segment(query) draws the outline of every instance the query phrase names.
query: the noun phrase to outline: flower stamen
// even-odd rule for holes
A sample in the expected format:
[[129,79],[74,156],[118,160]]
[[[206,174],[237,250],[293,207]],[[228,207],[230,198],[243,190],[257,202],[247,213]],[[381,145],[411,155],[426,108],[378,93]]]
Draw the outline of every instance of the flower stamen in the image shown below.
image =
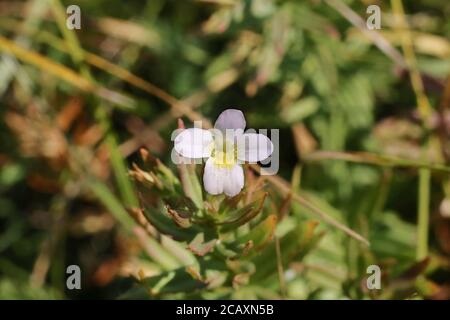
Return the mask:
[[220,144],[216,146],[212,153],[213,162],[216,167],[221,168],[231,169],[237,162],[237,148],[234,143],[230,141],[226,141],[221,148]]

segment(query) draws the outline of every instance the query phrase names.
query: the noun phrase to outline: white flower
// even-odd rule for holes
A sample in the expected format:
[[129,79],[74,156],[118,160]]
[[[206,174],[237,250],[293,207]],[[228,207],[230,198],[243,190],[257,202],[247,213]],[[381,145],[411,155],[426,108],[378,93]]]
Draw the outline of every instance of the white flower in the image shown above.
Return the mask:
[[215,195],[223,193],[229,196],[235,196],[241,191],[244,185],[244,173],[241,164],[246,161],[253,163],[264,160],[272,154],[273,150],[273,145],[269,138],[262,134],[250,133],[244,133],[246,122],[243,114],[240,110],[232,109],[227,109],[221,113],[215,123],[214,129],[210,130],[205,130],[198,128],[192,128],[183,130],[175,139],[175,150],[184,157],[193,159],[204,158],[208,158],[205,165],[203,180],[205,189],[209,193]]

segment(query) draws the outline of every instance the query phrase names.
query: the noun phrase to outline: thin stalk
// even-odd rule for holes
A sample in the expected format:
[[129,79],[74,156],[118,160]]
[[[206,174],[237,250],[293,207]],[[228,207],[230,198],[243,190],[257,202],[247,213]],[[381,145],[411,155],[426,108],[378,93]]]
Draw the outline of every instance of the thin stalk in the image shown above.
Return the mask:
[[[292,194],[292,199],[311,211],[313,213],[319,217],[325,222],[335,227],[345,233],[349,236],[368,246],[370,245],[368,240],[361,235],[344,224],[338,221],[331,216],[324,212],[315,205],[312,202],[293,191],[291,185],[281,177],[274,175],[265,175],[264,178],[277,188],[280,193],[284,195]],[[249,167],[254,171],[260,175],[262,169],[259,165],[255,164],[250,164]]]
[[[409,29],[405,16],[404,8],[401,0],[391,0],[391,6],[397,20],[396,26],[401,36],[402,42],[402,49],[407,63],[409,67],[411,84],[416,96],[417,108],[420,116],[425,127],[428,126],[429,119],[433,111],[425,92],[424,87],[420,73],[417,67],[417,62]],[[417,235],[418,233],[416,258],[420,260],[427,256],[428,252],[429,209],[429,198],[431,177],[430,168],[423,168],[419,170],[419,188],[418,211],[418,218]],[[429,143],[427,140],[422,148],[422,154],[426,155]]]
[[333,8],[338,12],[372,41],[374,45],[378,47],[381,51],[399,66],[403,68],[408,68],[405,60],[398,50],[391,45],[381,34],[375,30],[369,30],[366,26],[366,24],[364,20],[344,2],[340,0],[325,0],[325,4],[326,3]]
[[281,255],[281,251],[280,244],[278,237],[275,237],[275,244],[277,263],[277,268],[281,294],[282,298],[285,299],[287,295],[286,282],[285,284],[284,272]]
[[418,221],[417,240],[416,257],[419,261],[424,259],[428,254],[428,244],[429,222],[429,211],[430,189],[430,183],[431,179],[430,170],[426,169],[421,169],[419,172],[419,185],[418,192],[419,196],[418,203]]
[[363,152],[350,152],[328,151],[316,151],[304,156],[303,160],[306,162],[317,162],[325,160],[338,160],[357,163],[362,163],[384,167],[390,168],[394,168],[396,167],[401,168],[428,169],[432,171],[447,173],[450,173],[450,167],[437,163],[430,163],[420,160],[404,159],[396,157],[385,155]]

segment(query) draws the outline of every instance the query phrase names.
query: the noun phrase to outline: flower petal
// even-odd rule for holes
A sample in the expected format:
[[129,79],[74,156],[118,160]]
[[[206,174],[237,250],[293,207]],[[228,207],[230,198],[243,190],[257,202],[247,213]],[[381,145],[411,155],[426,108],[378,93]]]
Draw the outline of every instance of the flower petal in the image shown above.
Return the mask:
[[175,150],[184,157],[191,158],[198,158],[209,157],[211,154],[211,148],[213,141],[212,135],[209,131],[198,128],[190,128],[182,131],[181,133],[177,135],[174,141]]
[[209,158],[206,162],[204,170],[203,181],[205,189],[207,192],[213,195],[217,195],[223,193],[223,189],[225,172],[222,168],[216,167],[212,158]]
[[214,165],[214,160],[211,158],[206,161],[203,179],[205,190],[209,193],[213,195],[217,195],[223,193],[229,196],[234,196],[238,194],[242,189],[244,185],[244,176],[243,169],[240,165],[236,165],[229,169],[227,168],[221,168]]
[[243,161],[247,161],[253,163],[264,160],[270,156],[273,152],[274,147],[272,141],[266,136],[262,134],[251,133],[247,133],[240,136],[238,141],[237,156],[239,160]]
[[223,169],[227,171],[227,174],[223,183],[223,187],[224,191],[225,194],[231,197],[237,195],[242,189],[244,185],[244,174],[242,166],[241,166],[237,164],[230,169]]
[[214,127],[217,129],[224,131],[227,129],[240,129],[244,130],[246,125],[245,117],[244,116],[242,112],[242,111],[235,109],[227,109],[220,114],[215,123]]

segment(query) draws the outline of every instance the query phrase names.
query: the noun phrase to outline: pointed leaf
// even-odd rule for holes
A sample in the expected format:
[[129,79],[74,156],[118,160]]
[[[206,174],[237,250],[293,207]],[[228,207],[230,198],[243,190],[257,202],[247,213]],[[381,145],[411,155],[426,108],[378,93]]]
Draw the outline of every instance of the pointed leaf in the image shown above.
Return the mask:
[[244,224],[250,221],[256,217],[262,210],[267,193],[263,193],[265,194],[259,199],[252,203],[251,203],[240,209],[238,209],[232,212],[227,220],[219,223],[222,226],[220,231],[224,232],[235,229]]
[[157,276],[145,278],[140,282],[148,288],[149,292],[152,296],[170,293],[179,293],[181,292],[190,293],[193,291],[204,288],[208,285],[204,282],[194,278],[185,268],[181,268],[173,271],[170,271]]
[[203,233],[199,233],[189,245],[188,248],[195,254],[199,256],[203,256],[212,251],[217,241],[217,239],[213,239],[207,242],[204,241],[204,235]]
[[242,243],[246,243],[252,240],[255,250],[259,250],[267,244],[273,237],[277,221],[277,216],[272,214],[267,217],[266,219],[261,222],[255,227],[246,235],[238,239],[238,242]]

